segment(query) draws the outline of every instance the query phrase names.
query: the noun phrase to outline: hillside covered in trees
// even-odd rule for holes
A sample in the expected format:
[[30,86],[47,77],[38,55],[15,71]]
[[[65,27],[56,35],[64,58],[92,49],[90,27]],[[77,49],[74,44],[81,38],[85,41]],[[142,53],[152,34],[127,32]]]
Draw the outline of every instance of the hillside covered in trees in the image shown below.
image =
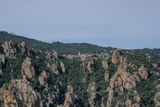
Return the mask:
[[[5,32],[0,32],[0,107],[160,107],[160,49],[142,49],[128,50],[111,48],[101,47],[100,46],[83,43],[72,43],[68,44],[59,42],[47,43],[19,36]],[[77,54],[80,52],[82,54]]]
[[84,53],[94,53],[99,52],[110,51],[111,49],[111,47],[103,47],[99,46],[86,43],[68,43],[56,42],[48,43],[32,39],[27,38],[22,36],[19,36],[15,34],[6,32],[4,31],[0,31],[0,43],[3,43],[4,41],[11,40],[16,43],[23,41],[25,41],[28,45],[28,47],[33,48],[40,49],[44,51],[51,50],[55,50],[61,53],[74,54],[78,54],[79,52]]

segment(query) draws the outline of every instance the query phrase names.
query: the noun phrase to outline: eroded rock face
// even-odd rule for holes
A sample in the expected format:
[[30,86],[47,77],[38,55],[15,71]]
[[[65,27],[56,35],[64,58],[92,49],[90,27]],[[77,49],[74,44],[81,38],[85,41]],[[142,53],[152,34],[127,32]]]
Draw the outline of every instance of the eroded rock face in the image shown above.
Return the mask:
[[51,66],[51,70],[54,75],[59,75],[59,71],[57,65],[56,64],[52,64]]
[[27,50],[26,45],[26,44],[23,40],[19,45],[19,47],[21,51],[22,54],[26,53]]
[[127,69],[126,58],[122,58],[119,67],[118,65],[117,74],[118,72],[117,76],[120,77],[118,79],[118,83],[122,83],[122,86],[127,90],[129,90],[136,86],[135,80],[133,78],[127,71]]
[[91,56],[83,54],[83,55],[80,56],[81,60],[83,63],[83,67],[85,68],[85,72],[91,73],[90,74],[94,72],[94,61]]
[[68,84],[67,89],[68,91],[65,96],[65,99],[63,107],[73,107],[75,99],[73,92],[73,87],[69,85]]
[[111,60],[113,64],[114,64],[118,63],[119,59],[119,55],[120,56],[117,48],[115,51],[114,49],[112,56],[112,60]]
[[38,79],[39,83],[47,89],[48,89],[48,82],[47,84],[48,80],[48,75],[46,71],[41,71],[43,72],[39,75]]
[[35,74],[35,70],[33,66],[32,67],[31,59],[28,57],[23,61],[22,66],[22,74],[25,79],[25,76],[28,80],[32,80],[34,78]]
[[125,102],[125,107],[132,107],[132,104],[131,100],[127,99]]
[[88,99],[90,107],[94,107],[95,103],[96,95],[96,91],[95,82],[91,82],[93,83],[90,83],[87,90],[88,94]]
[[22,44],[20,44],[22,48],[26,48],[26,44],[23,40],[21,43]]
[[102,67],[103,67],[105,71],[104,76],[105,81],[109,81],[109,71],[107,71],[109,68],[108,61],[107,60],[103,60],[102,63]]
[[87,69],[89,73],[92,73],[94,71],[92,69],[93,61],[89,61],[87,65]]
[[61,69],[64,74],[65,71],[65,66],[63,62],[60,62]]
[[109,67],[108,62],[105,60],[103,60],[102,63],[102,65],[105,71],[107,71]]
[[58,53],[55,51],[49,51],[47,54],[46,58],[51,59],[57,59],[58,57]]
[[146,80],[148,77],[148,73],[144,66],[141,66],[138,71],[139,74],[142,79]]
[[4,105],[3,103],[4,107],[18,107],[15,97],[11,91],[9,90],[4,90],[3,93],[3,97]]
[[8,84],[7,90],[3,90],[3,96],[2,94],[3,98],[3,103],[4,107],[19,107],[23,106],[28,107],[35,107],[40,105],[36,105],[36,103],[38,100],[38,96],[36,91],[31,87],[30,83],[26,80],[20,79],[15,80],[17,79],[13,80],[12,79],[9,85]]
[[120,64],[119,64],[116,72],[111,78],[109,82],[108,94],[107,107],[111,107],[113,98],[114,98],[114,92],[113,88],[115,88],[119,89],[120,92],[123,92],[124,90],[124,89],[128,91],[129,91],[136,86],[135,80],[133,78],[127,71],[127,67],[126,58],[122,57],[118,58],[120,59]]
[[14,88],[16,93],[17,93],[17,98],[19,98],[19,100],[24,101],[24,103],[27,107],[31,107],[36,106],[36,101],[38,101],[38,97],[36,91],[31,87],[32,86],[28,84],[30,83],[25,80],[11,80],[11,87],[10,85],[11,89]]
[[105,71],[104,76],[105,81],[109,81],[109,71]]
[[16,52],[16,50],[13,45],[13,42],[10,40],[11,41],[7,41],[2,44],[2,47],[4,52],[7,58],[8,57],[13,57]]

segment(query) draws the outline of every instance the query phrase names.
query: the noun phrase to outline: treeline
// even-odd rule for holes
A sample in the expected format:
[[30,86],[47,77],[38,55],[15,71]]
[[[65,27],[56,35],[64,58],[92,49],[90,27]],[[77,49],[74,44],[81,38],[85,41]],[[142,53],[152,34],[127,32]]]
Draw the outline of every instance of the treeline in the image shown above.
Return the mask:
[[106,51],[108,52],[113,49],[110,47],[103,47],[99,46],[86,43],[69,43],[55,42],[49,43],[40,41],[33,39],[28,38],[21,36],[19,36],[15,34],[6,32],[7,31],[0,31],[0,42],[1,44],[6,41],[11,40],[16,43],[20,43],[21,41],[25,41],[28,46],[28,47],[42,50],[43,51],[51,50],[55,50],[59,52],[59,53],[72,54],[78,54],[79,52],[84,53],[95,53],[106,52]]

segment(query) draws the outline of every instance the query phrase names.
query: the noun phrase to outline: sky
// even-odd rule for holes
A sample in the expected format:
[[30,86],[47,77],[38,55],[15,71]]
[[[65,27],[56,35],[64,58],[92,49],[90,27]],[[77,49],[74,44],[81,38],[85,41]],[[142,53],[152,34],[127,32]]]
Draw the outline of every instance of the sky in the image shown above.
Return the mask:
[[69,43],[75,42],[80,43],[85,42],[99,45],[104,46],[110,46],[120,48],[130,49],[141,48],[160,48],[160,0],[0,0],[0,31],[6,31],[18,34],[23,36],[32,38],[37,39],[42,41],[51,42],[57,41]]

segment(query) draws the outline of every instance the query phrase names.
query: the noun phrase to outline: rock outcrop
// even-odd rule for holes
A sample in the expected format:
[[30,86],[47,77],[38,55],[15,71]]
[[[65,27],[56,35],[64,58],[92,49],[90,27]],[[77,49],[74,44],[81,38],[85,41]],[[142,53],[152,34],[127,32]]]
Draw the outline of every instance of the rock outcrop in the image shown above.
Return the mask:
[[2,44],[2,47],[6,57],[13,57],[16,52],[16,50],[13,45],[13,43],[10,39],[10,41],[7,41]]
[[73,92],[73,87],[69,85],[68,84],[67,89],[68,90],[65,96],[65,100],[63,106],[64,107],[73,107],[75,100],[75,98]]
[[120,55],[118,51],[118,49],[116,49],[115,51],[114,49],[112,56],[112,60],[111,60],[113,64],[117,64],[119,60]]
[[46,58],[51,59],[57,59],[58,57],[58,53],[55,51],[49,51],[47,54]]
[[51,70],[54,75],[59,75],[59,73],[60,73],[56,64],[54,62],[51,66]]
[[107,60],[103,60],[102,63],[102,67],[104,68],[105,74],[104,72],[104,77],[105,81],[109,81],[109,70],[108,72],[109,66]]
[[114,97],[113,94],[114,96],[114,92],[113,88],[118,88],[120,91],[121,92],[123,93],[124,91],[124,89],[128,91],[129,91],[136,86],[135,80],[133,78],[127,71],[127,67],[126,58],[122,57],[118,58],[120,59],[120,63],[115,74],[115,75],[112,76],[109,82],[108,97],[107,103],[107,107],[111,107],[112,101]]
[[[0,46],[0,107],[75,107],[80,107],[87,106],[94,107],[98,106],[105,107],[136,107],[145,106],[150,107],[152,104],[156,107],[160,107],[160,91],[159,78],[160,65],[158,59],[160,55],[152,54],[150,51],[150,58],[147,59],[144,55],[145,60],[137,52],[124,50],[121,55],[125,56],[120,56],[118,49],[114,51],[112,56],[109,54],[113,51],[104,50],[104,53],[81,54],[75,55],[61,54],[58,56],[57,52],[53,51],[46,52],[39,50],[27,48],[25,42],[22,42],[14,45],[12,41],[8,41]],[[139,68],[139,64],[144,65]],[[67,84],[75,85],[73,87]],[[143,63],[144,60],[147,63]],[[33,63],[34,61],[35,69]]]
[[87,71],[90,73],[94,72],[93,71],[92,65],[95,63],[92,61],[88,61],[87,66]]
[[12,90],[4,90],[3,93],[3,97],[4,105],[3,103],[4,107],[18,107],[17,102],[14,95],[13,96],[13,92],[10,91]]
[[105,81],[109,81],[109,77],[110,79],[109,75],[109,71],[105,71],[104,76]]
[[3,90],[3,96],[2,94],[3,100],[2,98],[4,107],[19,107],[23,106],[28,107],[35,107],[40,105],[36,105],[36,104],[38,100],[38,95],[36,91],[32,88],[30,84],[27,80],[20,79],[18,80],[11,80],[10,84],[8,85],[7,90]]
[[19,47],[21,51],[22,54],[27,53],[26,43],[23,41],[19,44]]
[[11,84],[10,89],[14,89],[17,94],[16,95],[17,98],[19,98],[19,100],[23,101],[24,105],[28,106],[26,107],[31,107],[36,106],[36,102],[38,101],[38,97],[37,93],[32,87],[29,82],[28,82],[25,80],[11,80]]
[[41,86],[42,84],[43,88],[44,86],[47,91],[48,89],[48,82],[47,84],[48,80],[48,77],[49,79],[47,72],[46,71],[42,71],[38,78],[38,80]]
[[95,106],[96,92],[95,82],[91,82],[93,83],[90,83],[87,90],[88,94],[88,100],[90,107],[94,107]]
[[125,107],[132,107],[132,104],[131,100],[127,99],[125,102]]
[[21,69],[23,77],[29,80],[32,80],[34,78],[35,74],[35,70],[33,66],[32,65],[31,59],[28,57],[23,61],[22,65],[22,69],[21,67],[22,71]]
[[102,63],[102,65],[105,71],[107,71],[109,67],[108,62],[105,60],[103,60]]
[[148,73],[145,67],[143,66],[141,66],[138,71],[139,74],[142,79],[146,80],[148,77]]
[[133,101],[131,99],[127,99],[124,103],[125,103],[125,107],[140,107],[140,103],[141,99],[139,95],[138,96],[137,91],[133,91],[135,92],[132,94],[134,94]]
[[60,61],[60,63],[61,69],[64,74],[65,71],[65,67],[64,63]]

